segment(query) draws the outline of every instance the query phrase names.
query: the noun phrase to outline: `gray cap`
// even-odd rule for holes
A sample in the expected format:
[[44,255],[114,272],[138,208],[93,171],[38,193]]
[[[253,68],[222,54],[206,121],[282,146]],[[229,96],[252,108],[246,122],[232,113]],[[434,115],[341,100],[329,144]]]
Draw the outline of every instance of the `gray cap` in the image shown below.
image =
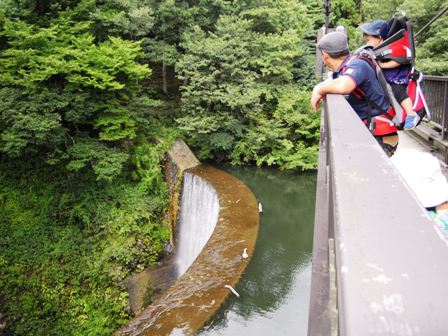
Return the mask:
[[340,32],[330,32],[321,38],[317,45],[317,49],[330,53],[337,53],[341,52],[348,51],[349,49],[347,41],[347,37],[344,33]]

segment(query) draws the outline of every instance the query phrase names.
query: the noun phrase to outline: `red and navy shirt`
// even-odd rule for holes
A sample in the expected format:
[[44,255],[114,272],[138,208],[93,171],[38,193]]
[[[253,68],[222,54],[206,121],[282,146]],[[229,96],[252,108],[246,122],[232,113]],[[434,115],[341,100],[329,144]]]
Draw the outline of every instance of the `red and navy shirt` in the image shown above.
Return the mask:
[[[360,59],[349,55],[342,63],[339,67],[333,74],[333,78],[337,78],[341,76],[346,76],[352,79],[356,85],[356,89],[346,97],[346,99],[361,119],[364,120],[368,118],[380,115],[389,109],[390,105],[386,100],[382,87],[378,81],[377,76],[374,70],[367,60]],[[371,102],[369,105],[367,101]]]

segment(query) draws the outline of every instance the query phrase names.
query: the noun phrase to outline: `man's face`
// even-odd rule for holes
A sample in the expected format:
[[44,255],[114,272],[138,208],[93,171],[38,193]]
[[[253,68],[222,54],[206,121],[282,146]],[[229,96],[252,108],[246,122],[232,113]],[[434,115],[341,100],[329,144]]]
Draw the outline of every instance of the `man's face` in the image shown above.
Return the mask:
[[334,68],[333,70],[331,59],[329,55],[325,51],[321,51],[322,57],[322,59],[325,65],[332,71],[336,70]]

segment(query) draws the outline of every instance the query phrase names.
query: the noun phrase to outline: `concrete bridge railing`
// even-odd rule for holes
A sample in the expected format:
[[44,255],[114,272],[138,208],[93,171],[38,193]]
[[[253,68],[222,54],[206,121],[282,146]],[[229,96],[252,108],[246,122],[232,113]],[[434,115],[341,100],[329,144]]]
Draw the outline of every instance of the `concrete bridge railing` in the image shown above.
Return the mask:
[[343,97],[338,95],[328,95],[323,114],[318,177],[309,326],[309,336],[347,335],[351,336],[370,335],[444,335],[448,329],[448,243],[435,224],[428,216],[387,157]]

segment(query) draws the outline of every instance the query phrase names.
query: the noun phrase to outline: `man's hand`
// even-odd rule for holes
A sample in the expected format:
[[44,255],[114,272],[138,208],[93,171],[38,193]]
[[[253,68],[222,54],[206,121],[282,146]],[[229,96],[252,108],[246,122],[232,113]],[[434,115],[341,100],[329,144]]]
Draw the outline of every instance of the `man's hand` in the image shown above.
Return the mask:
[[323,99],[324,95],[320,94],[319,89],[320,85],[316,85],[313,90],[312,92],[311,99],[311,105],[314,111],[317,112],[318,109],[321,101]]
[[334,79],[330,79],[315,86],[312,93],[311,100],[311,104],[313,109],[316,113],[321,101],[327,93],[330,94],[348,94],[352,92],[356,87],[356,82],[350,77],[345,75]]

